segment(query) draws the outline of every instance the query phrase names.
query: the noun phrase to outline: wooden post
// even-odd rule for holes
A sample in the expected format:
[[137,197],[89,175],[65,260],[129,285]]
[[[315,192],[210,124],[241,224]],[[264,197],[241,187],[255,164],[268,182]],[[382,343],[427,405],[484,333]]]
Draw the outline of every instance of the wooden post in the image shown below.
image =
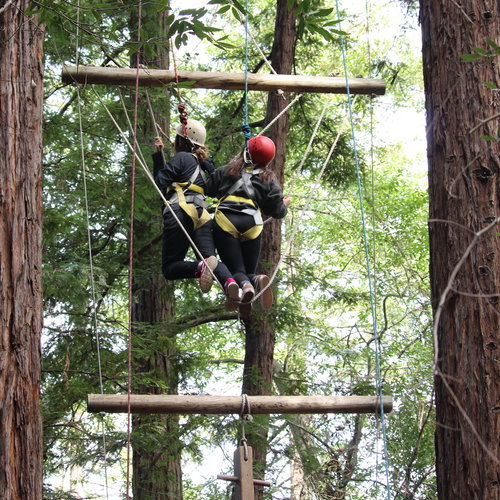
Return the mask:
[[[376,396],[247,396],[252,414],[301,414],[324,413],[378,413],[380,409],[380,399]],[[171,395],[130,395],[130,410],[134,413],[168,413],[191,414],[241,414],[242,396],[193,396]],[[127,413],[128,407],[128,395],[112,395],[90,394],[88,398],[88,411],[97,412]],[[382,399],[384,414],[392,411],[392,397],[385,395]]]
[[236,495],[235,500],[254,500],[253,464],[253,457],[252,448],[249,446],[239,446],[234,454],[234,465],[235,475],[240,479],[236,483],[236,487],[235,491]]
[[[248,89],[264,91],[282,90],[288,92],[347,93],[346,80],[342,77],[335,77],[270,74],[257,74],[249,73],[248,78]],[[134,86],[136,82],[137,70],[133,68],[100,67],[84,66],[64,66],[62,72],[62,82],[67,83],[80,83]],[[178,71],[178,81],[192,88],[239,90],[245,90],[245,74],[192,71]],[[177,82],[175,72],[171,70],[147,69],[139,69],[139,85],[149,87],[161,87],[170,83]],[[352,94],[372,94],[383,95],[385,91],[385,81],[377,79],[349,78],[349,89]]]
[[255,479],[253,477],[253,452],[251,447],[246,445],[246,439],[244,443],[234,452],[234,464],[235,476],[217,475],[217,478],[236,483],[235,484],[235,495],[234,500],[254,500],[254,486],[270,486],[271,482]]

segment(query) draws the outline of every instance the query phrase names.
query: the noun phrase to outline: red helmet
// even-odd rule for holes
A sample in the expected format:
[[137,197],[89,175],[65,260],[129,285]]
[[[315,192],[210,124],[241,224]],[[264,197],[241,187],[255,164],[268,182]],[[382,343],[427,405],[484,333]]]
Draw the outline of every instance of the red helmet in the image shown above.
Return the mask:
[[259,166],[264,167],[271,162],[275,155],[276,149],[274,142],[269,138],[265,136],[256,136],[258,137],[251,138],[248,142],[248,150],[253,163]]

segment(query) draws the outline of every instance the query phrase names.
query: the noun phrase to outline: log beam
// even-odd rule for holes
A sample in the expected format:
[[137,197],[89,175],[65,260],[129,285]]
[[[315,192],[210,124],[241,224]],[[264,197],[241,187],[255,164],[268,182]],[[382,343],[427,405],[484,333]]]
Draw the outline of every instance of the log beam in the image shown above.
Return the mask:
[[[378,396],[248,396],[251,414],[302,414],[325,413],[378,413],[380,409],[380,402]],[[242,396],[236,396],[143,395],[130,395],[130,413],[199,414],[240,414],[242,406]],[[95,412],[128,413],[128,395],[114,395],[88,394],[88,411]],[[384,414],[392,411],[392,397],[385,395],[382,399]]]
[[[342,77],[333,77],[272,74],[258,74],[248,73],[248,90],[270,91],[281,90],[289,92],[341,93],[347,93],[346,80]],[[133,68],[99,67],[87,66],[64,66],[62,72],[62,82],[67,83],[81,83],[131,86],[135,86],[137,74],[137,70]],[[245,90],[245,75],[233,73],[190,71],[178,71],[178,81],[191,88],[238,90]],[[139,69],[139,85],[147,87],[159,87],[176,82],[175,72],[171,70],[147,69]],[[348,78],[350,94],[374,94],[381,95],[385,93],[385,81],[377,79],[357,78]]]

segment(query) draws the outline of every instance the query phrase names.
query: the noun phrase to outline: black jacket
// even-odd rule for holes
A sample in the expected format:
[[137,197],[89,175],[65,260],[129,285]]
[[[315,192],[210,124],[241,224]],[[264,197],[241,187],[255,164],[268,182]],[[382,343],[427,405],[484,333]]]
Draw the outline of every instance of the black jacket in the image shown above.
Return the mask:
[[[251,182],[254,189],[254,195],[253,200],[264,213],[277,219],[283,218],[287,212],[287,207],[283,202],[283,194],[279,186],[274,182],[267,182],[262,180],[258,174],[251,176]],[[217,169],[211,174],[206,183],[205,194],[212,197],[221,198],[225,196],[238,179],[228,175],[228,168],[225,166]],[[237,196],[248,198],[248,195],[243,186],[230,194]],[[245,206],[241,203],[234,203],[235,209],[240,205]]]
[[[168,199],[173,193],[169,193],[168,189],[174,181],[180,183],[189,181],[199,163],[197,157],[193,154],[186,152],[179,152],[174,156],[165,164],[163,164],[163,156],[161,152],[154,152],[153,155],[154,178],[156,183]],[[200,172],[193,184],[205,188],[205,181],[201,171],[202,170],[210,174],[215,170],[214,165],[210,158],[200,164]],[[194,194],[188,188],[186,191],[187,194]]]

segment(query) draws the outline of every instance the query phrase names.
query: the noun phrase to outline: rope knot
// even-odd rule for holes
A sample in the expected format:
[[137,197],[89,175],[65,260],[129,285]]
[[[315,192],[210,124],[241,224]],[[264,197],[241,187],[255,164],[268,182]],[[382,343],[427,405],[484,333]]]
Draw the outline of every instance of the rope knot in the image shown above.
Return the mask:
[[187,123],[187,119],[186,106],[183,104],[179,104],[178,106],[179,118],[180,122],[184,125],[188,124]]
[[249,124],[248,123],[244,123],[241,128],[245,138],[248,141],[251,137],[251,129]]

